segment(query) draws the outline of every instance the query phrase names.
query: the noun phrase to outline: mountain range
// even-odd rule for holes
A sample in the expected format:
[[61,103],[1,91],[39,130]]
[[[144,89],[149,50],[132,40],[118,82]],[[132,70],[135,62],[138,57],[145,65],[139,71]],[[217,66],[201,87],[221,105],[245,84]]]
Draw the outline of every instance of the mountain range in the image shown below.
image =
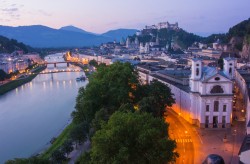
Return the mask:
[[122,29],[112,30],[102,34],[97,34],[90,32],[84,30],[73,26],[66,26],[59,29],[56,29],[45,26],[40,25],[22,26],[15,27],[7,26],[0,26],[0,35],[4,36],[8,38],[16,40],[32,47],[39,48],[48,48],[71,47],[95,46],[96,46],[106,42],[115,41],[113,40],[119,41],[123,38],[126,38],[127,36],[135,34],[137,30],[135,29]]

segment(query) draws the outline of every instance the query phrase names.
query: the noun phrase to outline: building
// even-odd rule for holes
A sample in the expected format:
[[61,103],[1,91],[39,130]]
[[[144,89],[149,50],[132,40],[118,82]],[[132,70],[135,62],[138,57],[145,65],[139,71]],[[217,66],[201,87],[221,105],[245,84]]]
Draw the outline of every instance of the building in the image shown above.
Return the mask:
[[198,126],[202,128],[227,128],[231,127],[232,115],[233,85],[234,85],[233,78],[234,80],[235,62],[234,58],[228,58],[224,59],[224,68],[225,69],[221,70],[215,67],[211,67],[203,66],[201,59],[194,58],[192,61],[192,65],[191,70],[164,70],[149,74],[147,76],[145,75],[146,71],[144,69],[144,76],[142,72],[140,78],[147,78],[142,81],[149,80],[145,83],[149,83],[155,79],[169,86],[174,96],[176,103],[172,107],[173,110],[189,122]]

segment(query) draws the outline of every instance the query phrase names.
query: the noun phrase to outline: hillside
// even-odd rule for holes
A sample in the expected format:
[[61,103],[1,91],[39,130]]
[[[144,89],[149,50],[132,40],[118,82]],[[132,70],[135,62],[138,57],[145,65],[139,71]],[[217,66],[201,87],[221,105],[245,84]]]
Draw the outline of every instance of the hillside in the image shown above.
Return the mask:
[[[197,42],[203,40],[203,38],[199,36],[192,33],[189,33],[182,29],[175,30],[163,28],[164,29],[156,30],[158,29],[146,30],[142,30],[142,35],[138,36],[139,41],[143,43],[150,42],[154,42],[156,41],[156,37],[158,36],[160,45],[163,46],[170,45],[172,41],[173,42],[179,47],[183,49],[185,49],[190,46],[195,42]],[[135,39],[136,35],[135,35],[131,37],[132,42]]]
[[51,48],[72,47],[76,47],[91,46],[95,45],[96,46],[107,42],[112,41],[116,38],[118,39],[124,36],[130,35],[132,33],[129,29],[127,35],[125,30],[117,30],[110,32],[108,32],[102,35],[97,35],[72,26],[63,27],[62,29],[55,29],[48,27],[40,25],[34,25],[32,26],[20,26],[16,27],[4,26],[0,26],[0,34],[6,37],[15,39],[26,44],[36,48]]
[[67,31],[76,32],[87,34],[92,34],[97,35],[99,34],[92,33],[79,28],[71,25],[69,26],[65,26],[60,28],[59,30],[63,30]]
[[135,29],[119,29],[115,30],[111,30],[106,32],[101,35],[104,36],[111,38],[113,40],[119,41],[123,38],[125,38],[125,40],[128,36],[133,35],[135,34],[137,30]]
[[22,43],[18,42],[17,41],[13,39],[9,39],[3,36],[0,36],[0,53],[11,53],[16,50],[21,50],[25,52],[23,53],[27,53],[29,49],[30,48]]

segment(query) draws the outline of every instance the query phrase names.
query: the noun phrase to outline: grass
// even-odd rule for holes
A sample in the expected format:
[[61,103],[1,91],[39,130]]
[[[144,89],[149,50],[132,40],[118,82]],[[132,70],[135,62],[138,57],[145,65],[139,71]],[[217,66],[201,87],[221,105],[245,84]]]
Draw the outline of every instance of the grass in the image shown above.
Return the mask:
[[[14,80],[0,86],[0,95],[2,95],[22,85],[28,82],[29,82],[34,79],[37,75],[38,74],[33,74],[35,75],[31,75],[26,78],[25,78]],[[34,73],[38,73],[45,69],[47,67],[39,67],[41,68],[37,68],[34,72]]]
[[23,79],[15,80],[9,82],[0,86],[0,95],[2,95],[8,92],[9,91],[10,91],[28,82],[29,82],[36,77],[36,75],[32,75],[28,77]]
[[69,137],[71,129],[75,126],[74,125],[72,122],[71,124],[69,124],[57,138],[53,144],[43,153],[39,156],[44,159],[49,159],[54,151],[60,147]]

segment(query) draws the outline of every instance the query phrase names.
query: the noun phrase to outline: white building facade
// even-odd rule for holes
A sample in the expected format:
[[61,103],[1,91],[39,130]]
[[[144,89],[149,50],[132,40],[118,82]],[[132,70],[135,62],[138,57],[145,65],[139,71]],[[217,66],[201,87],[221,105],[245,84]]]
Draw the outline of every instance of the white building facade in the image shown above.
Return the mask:
[[232,108],[233,92],[234,82],[235,60],[232,58],[225,58],[224,61],[224,69],[220,70],[214,67],[203,67],[201,59],[192,59],[191,75],[190,75],[189,79],[174,79],[171,77],[166,77],[165,79],[156,74],[149,74],[147,78],[144,77],[144,81],[149,79],[149,83],[154,79],[160,81],[169,86],[174,96],[176,103],[172,107],[173,110],[189,122],[198,126],[202,128],[228,128],[231,126],[232,118]]

